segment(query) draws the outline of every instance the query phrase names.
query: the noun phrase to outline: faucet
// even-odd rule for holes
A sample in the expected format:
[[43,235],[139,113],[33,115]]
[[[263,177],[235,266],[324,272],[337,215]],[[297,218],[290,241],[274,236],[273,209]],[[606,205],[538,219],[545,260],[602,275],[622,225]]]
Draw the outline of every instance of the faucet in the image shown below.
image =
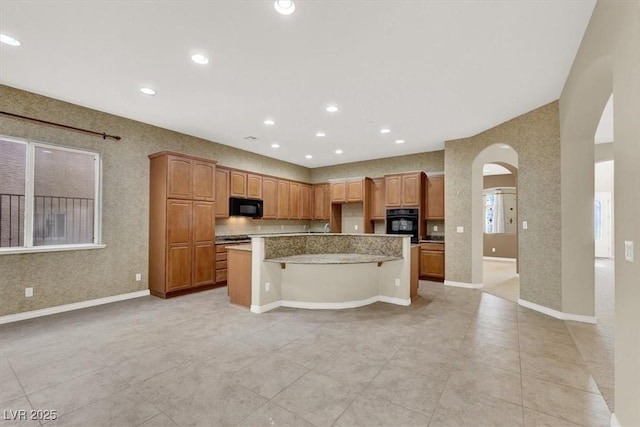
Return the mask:
[[324,233],[329,233],[331,231],[330,227],[330,223],[326,223],[324,226]]

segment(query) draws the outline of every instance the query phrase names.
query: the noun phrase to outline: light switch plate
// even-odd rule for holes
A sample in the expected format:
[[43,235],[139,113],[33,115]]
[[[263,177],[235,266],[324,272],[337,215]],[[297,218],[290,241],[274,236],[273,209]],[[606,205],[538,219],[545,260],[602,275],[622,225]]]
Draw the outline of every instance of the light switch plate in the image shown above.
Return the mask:
[[625,260],[627,261],[634,262],[634,241],[625,241]]
[[528,223],[527,221],[523,221],[522,223],[522,227],[524,230],[528,229]]
[[464,227],[462,226],[457,226],[456,230],[458,234],[459,233],[463,233],[464,231]]

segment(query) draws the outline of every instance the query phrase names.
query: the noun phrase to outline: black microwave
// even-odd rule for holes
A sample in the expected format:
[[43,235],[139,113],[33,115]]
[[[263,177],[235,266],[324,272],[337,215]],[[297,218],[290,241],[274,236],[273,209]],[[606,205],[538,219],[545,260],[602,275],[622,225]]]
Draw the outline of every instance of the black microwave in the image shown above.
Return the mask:
[[263,214],[263,201],[261,200],[230,197],[229,200],[229,216],[242,216],[256,218],[261,218]]

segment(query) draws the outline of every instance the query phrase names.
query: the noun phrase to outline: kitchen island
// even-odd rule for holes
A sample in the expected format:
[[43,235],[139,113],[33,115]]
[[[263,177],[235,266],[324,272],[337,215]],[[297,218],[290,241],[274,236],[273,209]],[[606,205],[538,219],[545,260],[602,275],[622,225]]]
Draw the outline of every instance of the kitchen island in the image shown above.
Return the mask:
[[314,309],[337,309],[358,307],[380,301],[401,305],[409,305],[417,292],[417,276],[412,280],[411,256],[412,250],[409,236],[364,234],[296,234],[252,236],[251,312],[262,313],[280,306]]

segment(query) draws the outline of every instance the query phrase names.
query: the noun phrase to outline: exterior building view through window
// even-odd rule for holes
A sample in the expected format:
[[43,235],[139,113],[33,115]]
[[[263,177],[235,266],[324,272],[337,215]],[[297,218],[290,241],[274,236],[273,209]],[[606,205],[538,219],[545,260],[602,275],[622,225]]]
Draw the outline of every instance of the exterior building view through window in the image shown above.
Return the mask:
[[54,245],[97,244],[98,193],[99,154],[55,146],[0,137],[0,249]]

